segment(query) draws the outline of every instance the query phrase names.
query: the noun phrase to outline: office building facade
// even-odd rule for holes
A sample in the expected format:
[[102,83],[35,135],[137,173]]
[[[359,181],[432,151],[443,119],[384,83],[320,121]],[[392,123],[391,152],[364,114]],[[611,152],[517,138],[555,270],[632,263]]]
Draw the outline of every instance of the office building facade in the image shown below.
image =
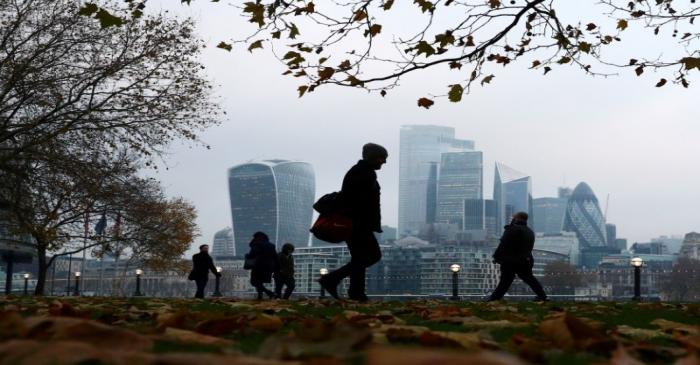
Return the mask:
[[423,125],[409,125],[401,127],[400,134],[399,180],[399,236],[415,235],[428,221],[429,208],[433,203],[428,201],[429,193],[429,184],[436,181],[431,179],[431,169],[441,161],[441,154],[447,152],[472,151],[474,147],[474,141],[456,139],[454,128],[441,126]]
[[439,174],[437,196],[437,214],[436,223],[456,224],[460,229],[464,229],[465,211],[465,200],[470,199],[483,200],[483,154],[479,151],[442,153]]
[[300,246],[308,245],[315,191],[315,178],[312,166],[304,162],[281,160],[266,160],[236,166],[228,170],[229,189],[235,249],[238,256],[248,252],[248,246],[253,234],[258,231],[265,232],[278,247],[287,242]]
[[228,227],[215,233],[212,244],[211,251],[211,255],[215,258],[222,257],[241,256],[246,253],[237,253],[235,249],[233,234],[233,230],[229,227]]
[[607,232],[603,215],[598,203],[598,199],[588,184],[582,182],[577,185],[572,194],[567,205],[567,210],[564,221],[563,230],[576,233],[582,249],[592,248],[607,247]]
[[550,197],[533,199],[533,218],[533,231],[540,233],[556,233],[562,231],[563,223],[568,201],[568,198]]
[[[497,226],[500,227],[499,234],[505,224],[509,223],[512,215],[516,212],[525,212],[532,216],[532,181],[531,177],[501,163],[497,162],[495,167],[494,188],[494,200],[496,201],[497,215]],[[533,223],[529,221],[529,226]]]

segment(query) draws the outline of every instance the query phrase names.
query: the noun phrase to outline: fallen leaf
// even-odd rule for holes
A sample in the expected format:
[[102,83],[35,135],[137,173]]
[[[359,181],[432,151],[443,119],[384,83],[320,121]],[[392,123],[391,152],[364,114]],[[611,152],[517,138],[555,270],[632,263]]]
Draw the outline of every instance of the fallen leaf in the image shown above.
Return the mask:
[[206,335],[191,331],[174,328],[166,328],[163,334],[163,337],[180,342],[189,343],[195,343],[204,345],[223,346],[229,346],[233,344],[233,341],[217,337]]
[[366,365],[384,365],[389,364],[412,365],[459,365],[468,364],[491,365],[515,365],[524,364],[520,360],[509,355],[487,351],[483,351],[473,354],[465,353],[403,348],[380,347],[375,347],[368,351]]

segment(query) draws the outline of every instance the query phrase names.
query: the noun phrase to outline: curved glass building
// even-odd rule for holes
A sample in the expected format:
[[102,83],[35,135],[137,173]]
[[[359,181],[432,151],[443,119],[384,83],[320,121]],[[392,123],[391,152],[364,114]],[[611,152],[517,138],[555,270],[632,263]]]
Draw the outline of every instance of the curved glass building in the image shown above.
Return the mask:
[[569,199],[563,225],[563,231],[575,232],[579,240],[580,248],[600,247],[607,247],[605,219],[599,206],[598,200],[594,193],[588,184],[582,182],[577,185]]
[[312,223],[312,207],[315,196],[315,177],[313,169],[309,163],[283,160],[265,160],[236,166],[228,170],[228,178],[234,241],[236,256],[242,256],[249,251],[248,245],[254,233],[258,231],[265,232],[280,249],[282,244],[289,242],[301,247],[307,246],[309,237],[309,229]]

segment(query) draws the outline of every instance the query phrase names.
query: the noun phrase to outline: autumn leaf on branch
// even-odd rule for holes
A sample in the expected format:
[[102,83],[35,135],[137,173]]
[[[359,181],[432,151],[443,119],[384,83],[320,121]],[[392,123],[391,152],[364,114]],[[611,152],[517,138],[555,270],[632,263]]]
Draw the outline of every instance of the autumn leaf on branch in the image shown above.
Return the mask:
[[423,97],[419,99],[417,103],[419,107],[424,107],[422,108],[429,109],[433,104],[434,106],[434,101],[430,99]]

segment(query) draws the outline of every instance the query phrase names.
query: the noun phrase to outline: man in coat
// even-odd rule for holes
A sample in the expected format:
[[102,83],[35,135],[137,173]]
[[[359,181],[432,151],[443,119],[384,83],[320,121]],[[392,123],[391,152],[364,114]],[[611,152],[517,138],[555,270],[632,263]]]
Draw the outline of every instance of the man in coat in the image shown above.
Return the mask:
[[272,281],[273,274],[279,271],[279,263],[275,245],[271,243],[268,236],[263,232],[256,232],[253,237],[249,245],[250,251],[245,258],[249,260],[255,260],[251,270],[251,277],[250,281],[252,286],[256,289],[258,301],[263,299],[263,294],[267,294],[270,299],[275,298],[275,293],[266,288],[264,284]]
[[210,271],[217,276],[222,276],[217,271],[212,258],[208,252],[209,246],[205,244],[199,247],[200,252],[192,256],[193,268],[188,278],[195,281],[197,288],[195,298],[203,298],[206,285],[208,281],[208,272]]
[[534,259],[532,255],[535,239],[535,233],[527,226],[528,214],[523,212],[514,213],[511,223],[504,227],[505,230],[500,240],[500,243],[493,255],[494,261],[500,265],[501,274],[499,283],[497,287],[490,297],[489,301],[501,300],[510,287],[516,275],[531,288],[537,296],[537,300],[542,301],[547,301],[547,296],[538,280],[534,277],[532,270],[534,263]]
[[380,260],[381,256],[379,245],[374,233],[381,233],[380,192],[380,187],[377,180],[376,170],[380,170],[387,160],[389,152],[383,147],[374,143],[369,143],[363,146],[362,159],[347,172],[342,185],[341,194],[343,208],[353,224],[352,234],[346,242],[351,256],[350,262],[344,266],[322,277],[319,281],[320,285],[332,296],[338,300],[337,286],[346,277],[350,276],[350,283],[348,294],[350,299],[364,302],[368,300],[365,291],[365,283],[366,269]]

